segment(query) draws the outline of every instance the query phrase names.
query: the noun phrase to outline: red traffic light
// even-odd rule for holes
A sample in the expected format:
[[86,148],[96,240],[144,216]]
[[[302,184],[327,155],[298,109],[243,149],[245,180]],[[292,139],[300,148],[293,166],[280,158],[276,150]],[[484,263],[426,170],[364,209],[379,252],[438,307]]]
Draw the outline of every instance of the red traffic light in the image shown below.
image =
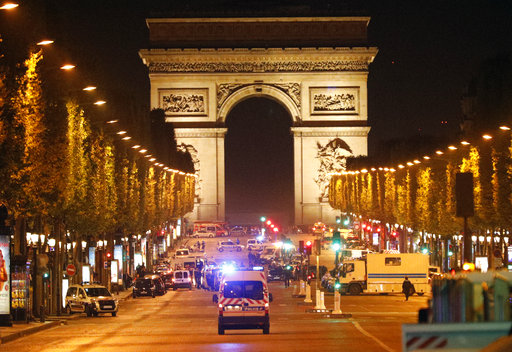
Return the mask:
[[111,252],[107,252],[106,255],[107,259],[111,259],[112,255]]
[[312,242],[308,240],[305,244],[306,244],[307,248],[308,247],[312,246]]

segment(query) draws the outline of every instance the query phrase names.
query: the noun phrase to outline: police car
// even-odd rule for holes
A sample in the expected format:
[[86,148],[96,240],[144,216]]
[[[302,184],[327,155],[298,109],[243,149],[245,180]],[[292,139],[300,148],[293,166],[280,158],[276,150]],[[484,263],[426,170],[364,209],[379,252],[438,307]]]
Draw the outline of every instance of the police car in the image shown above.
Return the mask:
[[68,288],[65,299],[65,309],[68,314],[79,313],[86,313],[89,317],[93,315],[97,317],[99,313],[110,313],[114,318],[117,314],[119,306],[117,299],[115,299],[107,288],[103,286],[95,284],[81,284],[83,285],[74,284]]
[[239,252],[242,251],[243,246],[239,244],[237,244],[231,241],[219,241],[218,244],[217,248],[219,252],[228,251],[235,251]]
[[269,312],[269,305],[272,300],[272,295],[269,291],[266,278],[262,268],[259,270],[236,270],[232,267],[228,269],[224,268],[218,294],[213,294],[213,301],[218,304],[218,334],[223,335],[226,329],[262,329],[263,334],[269,334],[270,327]]

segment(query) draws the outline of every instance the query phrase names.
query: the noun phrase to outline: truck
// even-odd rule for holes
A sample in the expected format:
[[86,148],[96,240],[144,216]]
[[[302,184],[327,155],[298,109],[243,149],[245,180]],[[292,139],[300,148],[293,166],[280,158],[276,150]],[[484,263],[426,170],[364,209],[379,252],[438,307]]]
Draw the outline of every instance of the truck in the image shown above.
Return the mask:
[[431,291],[429,281],[429,256],[421,253],[402,253],[398,254],[378,253],[367,253],[366,258],[349,259],[344,260],[339,274],[339,281],[341,285],[340,292],[355,295],[363,293],[378,293],[382,294],[402,292],[402,284],[406,275],[414,286],[416,293],[420,296]]

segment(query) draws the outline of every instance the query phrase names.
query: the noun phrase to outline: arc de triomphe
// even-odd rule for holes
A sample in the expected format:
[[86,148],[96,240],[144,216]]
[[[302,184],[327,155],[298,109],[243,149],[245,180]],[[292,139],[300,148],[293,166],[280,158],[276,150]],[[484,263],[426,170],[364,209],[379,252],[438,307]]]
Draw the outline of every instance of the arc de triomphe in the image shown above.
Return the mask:
[[251,97],[266,97],[281,103],[291,115],[294,154],[295,224],[311,224],[317,221],[333,224],[336,214],[327,201],[328,173],[344,170],[346,156],[367,155],[367,138],[370,128],[367,124],[367,84],[368,68],[377,53],[377,48],[367,46],[367,33],[368,17],[301,17],[291,18],[147,18],[150,36],[150,49],[140,50],[140,56],[149,69],[151,88],[151,107],[164,109],[166,121],[174,123],[178,145],[190,151],[199,175],[194,212],[188,216],[190,220],[214,220],[221,221],[225,219],[225,175],[224,144],[226,131],[225,124],[227,115],[236,104]]

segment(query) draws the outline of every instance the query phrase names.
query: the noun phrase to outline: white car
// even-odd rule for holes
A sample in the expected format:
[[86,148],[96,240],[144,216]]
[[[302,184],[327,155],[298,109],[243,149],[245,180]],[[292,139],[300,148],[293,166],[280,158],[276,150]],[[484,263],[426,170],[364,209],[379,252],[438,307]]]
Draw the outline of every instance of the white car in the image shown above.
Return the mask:
[[235,243],[231,241],[219,241],[218,244],[217,248],[219,252],[228,251],[235,251],[239,252],[242,251],[243,246]]
[[86,313],[89,317],[93,315],[97,317],[99,313],[108,313],[115,317],[118,311],[118,301],[115,299],[107,288],[103,286],[94,284],[86,284],[82,285],[74,284],[68,288],[65,299],[65,306],[67,314],[80,313]]
[[263,246],[262,243],[255,239],[250,239],[248,240],[247,241],[247,248],[249,251],[256,250],[254,251],[259,251],[263,250]]
[[192,234],[192,237],[199,238],[212,238],[216,237],[216,234],[213,232],[206,230],[198,230]]
[[175,258],[188,258],[190,256],[190,252],[189,249],[185,248],[180,248],[182,249],[177,249],[175,253]]

